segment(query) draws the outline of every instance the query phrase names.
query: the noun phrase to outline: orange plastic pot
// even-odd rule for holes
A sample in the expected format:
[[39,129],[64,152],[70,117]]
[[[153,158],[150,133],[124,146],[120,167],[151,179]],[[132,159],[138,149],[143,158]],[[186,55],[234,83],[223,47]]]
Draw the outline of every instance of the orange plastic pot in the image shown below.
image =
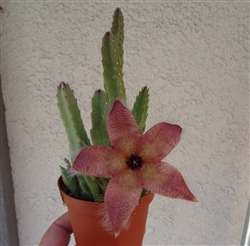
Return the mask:
[[140,202],[133,212],[130,226],[128,230],[121,231],[120,235],[116,238],[112,235],[108,234],[102,227],[100,223],[100,219],[97,215],[97,211],[98,211],[100,207],[100,203],[79,200],[67,195],[67,189],[60,176],[58,183],[58,187],[59,187],[63,202],[67,206],[76,243],[77,246],[84,245],[105,245],[109,246],[114,245],[134,245],[141,246],[142,244],[146,228],[146,223],[149,205],[153,199],[154,195],[153,193],[149,193],[141,198]]

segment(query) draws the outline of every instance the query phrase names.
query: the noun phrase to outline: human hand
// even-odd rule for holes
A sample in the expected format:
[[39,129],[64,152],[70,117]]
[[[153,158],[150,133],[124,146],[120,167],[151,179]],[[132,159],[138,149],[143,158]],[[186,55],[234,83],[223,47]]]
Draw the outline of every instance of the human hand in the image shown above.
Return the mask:
[[66,212],[52,223],[51,225],[45,233],[42,238],[39,244],[39,246],[68,246],[70,240],[70,236],[72,233],[72,229],[68,212]]

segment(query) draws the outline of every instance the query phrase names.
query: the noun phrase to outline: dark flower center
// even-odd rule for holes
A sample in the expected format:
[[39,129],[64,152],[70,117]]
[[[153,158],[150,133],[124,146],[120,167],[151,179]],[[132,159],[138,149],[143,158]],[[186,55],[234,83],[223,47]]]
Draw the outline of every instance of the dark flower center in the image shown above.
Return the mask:
[[135,170],[140,169],[138,168],[142,168],[143,161],[141,156],[138,156],[134,154],[131,154],[130,158],[129,156],[128,158],[126,162],[126,163],[130,169]]

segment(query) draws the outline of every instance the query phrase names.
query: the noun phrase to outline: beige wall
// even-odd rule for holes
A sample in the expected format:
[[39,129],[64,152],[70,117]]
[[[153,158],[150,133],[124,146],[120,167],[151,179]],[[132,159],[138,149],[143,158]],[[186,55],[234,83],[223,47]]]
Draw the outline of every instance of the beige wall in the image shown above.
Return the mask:
[[151,205],[144,245],[235,245],[240,243],[249,196],[249,166],[248,149],[249,127],[248,123],[249,105],[248,77],[249,73],[249,3],[244,2],[226,3],[205,2],[173,3],[122,3],[32,2],[2,2],[5,12],[1,15],[2,23],[1,35],[3,95],[6,107],[6,118],[17,214],[20,245],[36,245],[49,224],[66,209],[62,204],[56,184],[59,174],[59,165],[63,165],[63,158],[69,156],[68,145],[62,124],[60,120],[55,98],[57,85],[62,81],[69,82],[75,90],[79,103],[86,128],[90,129],[90,100],[95,89],[102,88],[101,39],[104,33],[109,30],[114,9],[119,6],[122,10],[125,18],[125,34],[124,79],[127,87],[128,105],[131,107],[138,92],[145,84],[150,90],[150,105],[147,126],[163,121],[179,124],[185,129],[181,142],[165,160],[182,172],[190,188],[199,200],[197,204],[157,196]]

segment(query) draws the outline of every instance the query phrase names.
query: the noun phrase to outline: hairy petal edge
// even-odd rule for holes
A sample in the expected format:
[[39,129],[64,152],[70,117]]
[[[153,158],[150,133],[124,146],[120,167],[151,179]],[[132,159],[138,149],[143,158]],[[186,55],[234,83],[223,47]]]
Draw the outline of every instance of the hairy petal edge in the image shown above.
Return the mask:
[[105,214],[102,223],[104,227],[107,231],[113,231],[116,237],[118,236],[122,228],[128,229],[130,216],[138,203],[140,198],[142,188],[140,183],[137,179],[135,174],[131,175],[131,170],[123,172],[121,175],[113,178],[110,182],[106,191],[104,201],[105,199]]
[[173,125],[168,123],[163,122],[155,125],[146,132],[143,136],[141,140],[139,145],[139,149],[140,155],[144,157],[147,161],[160,161],[166,157],[174,148],[178,143],[180,140],[180,136],[182,131],[181,127],[177,125]]
[[177,198],[197,202],[196,198],[189,189],[186,184],[186,183],[181,174],[177,169],[166,163],[162,162],[154,165],[150,164],[145,164],[145,168],[142,171],[143,181],[145,188],[157,194],[165,196],[172,198]]

